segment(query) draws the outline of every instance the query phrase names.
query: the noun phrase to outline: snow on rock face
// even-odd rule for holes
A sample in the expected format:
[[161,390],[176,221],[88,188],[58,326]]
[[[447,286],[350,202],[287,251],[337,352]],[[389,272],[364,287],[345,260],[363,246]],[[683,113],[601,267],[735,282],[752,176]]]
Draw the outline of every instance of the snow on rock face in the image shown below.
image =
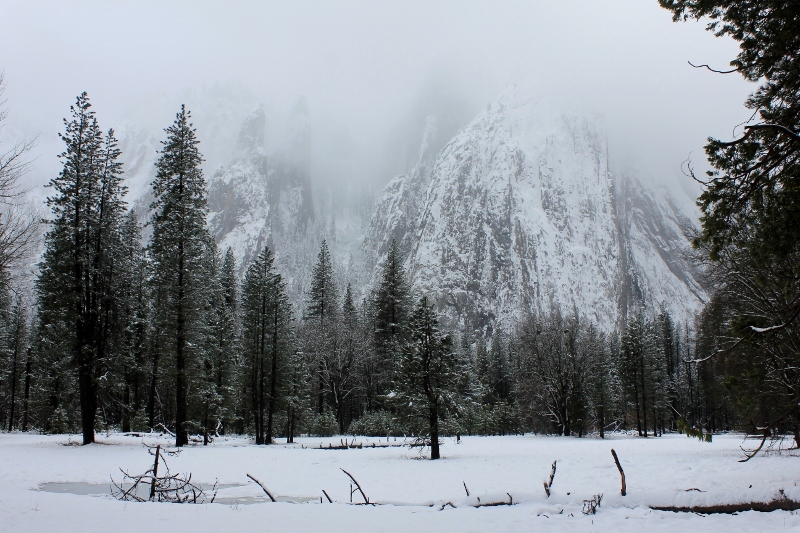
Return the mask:
[[[464,328],[480,335],[490,335],[496,326],[509,327],[528,312],[558,308],[567,313],[577,312],[605,329],[611,329],[627,310],[666,300],[674,308],[696,309],[703,291],[678,256],[687,241],[677,229],[686,220],[673,205],[662,206],[637,182],[630,185],[615,183],[609,172],[605,139],[587,120],[563,115],[525,96],[513,86],[482,115],[478,116],[440,152],[429,168],[417,169],[390,182],[378,203],[365,244],[380,254],[394,237],[406,254],[406,264],[415,291],[432,296],[453,327]],[[620,213],[617,187],[633,193]]]
[[422,209],[424,204],[432,170],[437,154],[431,150],[431,141],[437,134],[437,118],[431,114],[426,119],[417,161],[410,172],[396,177],[387,184],[381,197],[377,201],[362,247],[367,257],[378,263],[385,257],[393,238],[397,241],[404,256],[407,257],[415,244],[415,239]]
[[629,177],[618,181],[618,209],[625,262],[621,296],[621,312],[637,312],[643,307],[654,308],[663,304],[673,317],[685,321],[690,319],[707,299],[707,294],[700,282],[701,273],[688,257],[689,243],[685,232],[694,228],[691,211],[679,205],[676,198],[669,196],[665,191],[647,187],[640,181]]
[[303,234],[309,222],[314,216],[308,175],[299,164],[276,155],[269,158],[263,145],[265,121],[264,109],[260,106],[244,120],[233,159],[227,167],[221,167],[208,179],[209,195],[209,229],[223,251],[231,247],[239,265],[243,268],[267,245],[275,249],[278,243],[282,244],[296,234]]

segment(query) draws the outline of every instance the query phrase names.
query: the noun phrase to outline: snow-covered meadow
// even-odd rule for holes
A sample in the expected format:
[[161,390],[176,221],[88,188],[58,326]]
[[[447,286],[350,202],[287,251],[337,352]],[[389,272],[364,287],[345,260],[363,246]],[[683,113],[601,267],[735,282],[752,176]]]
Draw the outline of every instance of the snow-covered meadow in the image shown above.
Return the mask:
[[[460,443],[445,438],[440,461],[421,460],[418,450],[402,447],[320,450],[319,445],[339,444],[343,438],[301,438],[295,445],[254,446],[245,438],[217,438],[210,446],[189,446],[169,461],[172,471],[189,472],[201,484],[219,483],[218,502],[204,505],[120,502],[109,496],[109,478],[121,479],[120,466],[132,473],[145,472],[153,460],[141,443],[170,445],[170,438],[156,436],[98,435],[99,444],[77,446],[78,437],[0,433],[0,531],[157,531],[177,528],[184,531],[459,531],[769,531],[800,530],[800,515],[785,511],[703,515],[655,511],[652,506],[697,506],[773,500],[783,491],[787,498],[800,501],[800,458],[792,452],[762,455],[742,464],[741,435],[716,436],[711,444],[677,435],[645,439],[617,435],[606,439],[532,436],[463,437]],[[342,468],[353,474],[375,506],[350,505],[350,482]],[[620,478],[609,450],[616,449],[626,475],[628,496],[620,496]],[[595,516],[582,515],[582,501],[603,493],[602,503]],[[260,487],[246,478],[248,472],[260,480],[281,502],[269,503]],[[547,499],[543,487],[555,459],[558,463],[551,496]],[[510,497],[515,505],[474,508],[479,503],[508,502]],[[357,438],[355,442],[386,444],[386,439]],[[323,488],[335,502],[331,504],[323,497]]]

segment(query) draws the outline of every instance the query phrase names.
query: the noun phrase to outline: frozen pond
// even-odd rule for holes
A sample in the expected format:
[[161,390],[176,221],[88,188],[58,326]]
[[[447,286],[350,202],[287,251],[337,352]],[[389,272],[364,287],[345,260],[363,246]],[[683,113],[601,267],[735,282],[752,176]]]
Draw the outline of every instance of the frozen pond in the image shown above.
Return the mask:
[[[40,484],[38,490],[44,492],[75,495],[113,498],[112,494],[113,484],[109,483],[64,482],[48,482]],[[246,493],[253,493],[253,485],[226,484],[217,486],[217,495],[212,503],[225,505],[271,503],[267,495],[254,496]],[[275,495],[276,502],[297,503],[321,503],[318,497],[296,497]],[[209,504],[213,493],[214,485],[199,485],[207,495],[206,500]],[[141,496],[146,498],[149,485],[143,484],[139,492]],[[131,484],[122,484],[123,489],[128,489]]]

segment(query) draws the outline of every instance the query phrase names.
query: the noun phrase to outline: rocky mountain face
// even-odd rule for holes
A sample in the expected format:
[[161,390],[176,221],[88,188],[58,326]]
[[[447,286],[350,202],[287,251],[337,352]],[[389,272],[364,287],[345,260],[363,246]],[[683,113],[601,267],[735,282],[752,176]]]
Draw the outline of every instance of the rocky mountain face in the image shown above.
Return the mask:
[[[370,220],[366,190],[356,200],[331,194],[332,180],[312,179],[308,109],[303,99],[298,100],[278,145],[264,138],[268,117],[261,105],[248,114],[228,105],[215,114],[200,106],[201,116],[218,117],[209,124],[229,124],[220,130],[205,126],[222,164],[206,174],[209,190],[209,227],[222,253],[231,246],[242,272],[265,244],[271,247],[298,311],[303,305],[308,281],[322,238],[328,239],[341,285],[348,283],[364,298],[393,238],[399,242],[415,292],[431,296],[451,327],[487,337],[497,328],[508,328],[529,312],[558,308],[565,313],[576,312],[606,330],[620,324],[628,314],[656,310],[663,304],[677,320],[689,320],[706,297],[699,274],[686,257],[688,241],[684,234],[695,219],[691,201],[668,194],[637,177],[610,174],[608,149],[604,137],[590,121],[562,113],[529,97],[524,90],[513,86],[453,137],[455,119],[436,105],[413,119],[423,124],[412,133],[418,136],[418,150],[406,152],[410,171],[390,181],[375,202]],[[145,222],[152,199],[150,189],[160,136],[127,125],[120,130],[130,201]],[[246,116],[235,136],[229,122],[236,116]]]
[[378,201],[363,246],[366,257],[383,257],[392,238],[400,243],[414,290],[431,296],[454,328],[490,336],[496,327],[510,327],[528,312],[558,308],[565,313],[577,312],[606,330],[621,322],[628,313],[665,306],[680,321],[696,311],[706,295],[684,254],[689,242],[682,232],[692,220],[666,195],[654,192],[634,178],[613,178],[608,169],[608,151],[604,138],[587,120],[564,115],[529,98],[514,86],[468,125],[437,154],[427,153],[424,141],[416,167],[391,181]]
[[265,244],[275,249],[276,245],[305,235],[310,223],[314,221],[314,215],[309,176],[301,161],[285,156],[268,157],[264,144],[265,117],[263,108],[259,107],[249,115],[243,123],[232,162],[227,166],[221,167],[208,178],[209,194],[209,227],[221,250],[231,247],[241,266],[255,258]]

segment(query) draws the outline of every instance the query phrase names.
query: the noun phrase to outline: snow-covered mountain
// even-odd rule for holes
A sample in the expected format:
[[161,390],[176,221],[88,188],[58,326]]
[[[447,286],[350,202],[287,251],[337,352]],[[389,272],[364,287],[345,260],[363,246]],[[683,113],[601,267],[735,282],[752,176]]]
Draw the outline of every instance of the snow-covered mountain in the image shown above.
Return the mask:
[[[689,320],[706,296],[697,273],[684,255],[689,240],[683,234],[696,218],[690,199],[670,194],[633,175],[611,175],[605,137],[590,120],[563,113],[530,97],[524,88],[512,85],[499,99],[457,132],[455,114],[439,103],[414,116],[418,150],[406,152],[410,171],[390,181],[372,208],[371,192],[326,179],[326,162],[354,156],[336,153],[335,144],[316,145],[305,99],[300,98],[276,137],[269,113],[261,105],[244,112],[245,97],[216,109],[198,96],[199,133],[206,132],[216,170],[205,172],[209,190],[209,227],[222,252],[231,246],[242,272],[265,244],[275,250],[277,265],[289,284],[290,298],[301,308],[321,240],[327,238],[342,285],[350,282],[361,298],[369,292],[371,280],[393,237],[400,243],[415,292],[432,295],[451,326],[489,336],[496,327],[508,327],[529,311],[559,307],[564,313],[579,312],[606,330],[620,323],[628,313],[665,305],[678,320]],[[118,127],[131,206],[147,221],[151,183],[163,133],[131,122]],[[226,100],[217,94],[211,101]]]
[[248,116],[242,126],[235,153],[230,164],[220,168],[208,178],[209,192],[209,227],[222,250],[230,246],[243,265],[252,260],[265,244],[275,249],[275,241],[304,235],[309,224],[314,218],[309,175],[304,169],[302,163],[285,157],[268,158],[264,145],[265,114],[263,108],[259,107]]
[[605,138],[589,120],[566,115],[529,97],[521,87],[512,86],[435,155],[426,152],[424,141],[419,160],[411,172],[391,180],[377,204],[364,244],[365,256],[382,257],[392,238],[400,243],[415,291],[431,295],[452,326],[488,336],[497,326],[508,327],[529,311],[558,308],[567,313],[576,311],[607,330],[616,325],[630,310],[651,309],[663,304],[679,319],[686,319],[697,310],[705,296],[697,275],[683,255],[689,241],[682,233],[692,218],[678,207],[680,203],[632,178],[614,178],[610,172]]

